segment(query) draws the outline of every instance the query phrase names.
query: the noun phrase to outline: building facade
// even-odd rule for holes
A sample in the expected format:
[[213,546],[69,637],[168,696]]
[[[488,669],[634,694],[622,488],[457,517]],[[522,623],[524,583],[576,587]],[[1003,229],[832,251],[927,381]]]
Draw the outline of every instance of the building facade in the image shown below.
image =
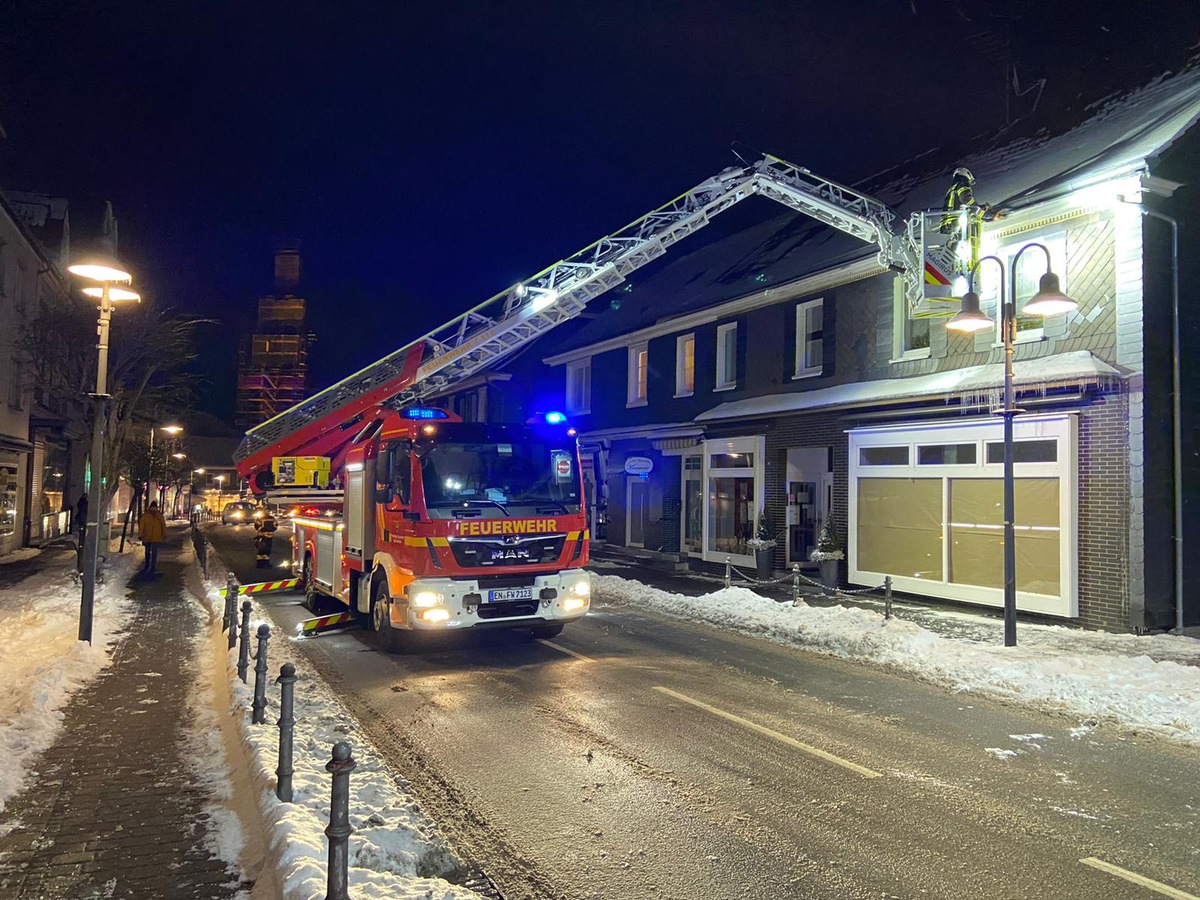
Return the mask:
[[[580,432],[595,509],[593,533],[617,544],[679,554],[699,567],[755,564],[749,545],[761,517],[776,538],[775,568],[807,564],[821,523],[831,521],[846,546],[839,578],[852,586],[876,585],[888,575],[901,592],[963,603],[1000,607],[1003,597],[1003,431],[1000,417],[1004,371],[999,327],[970,336],[949,331],[944,318],[913,318],[896,274],[880,268],[873,251],[789,215],[751,224],[631,284],[618,315],[601,315],[543,357],[556,370],[561,402]],[[1200,113],[1200,78],[1193,70],[1111,100],[1073,128],[972,153],[936,172],[906,173],[871,189],[901,212],[937,208],[953,168],[965,164],[977,177],[976,196],[996,213],[985,226],[976,289],[998,327],[1002,289],[1017,304],[1014,379],[1021,414],[1015,425],[1016,567],[1018,610],[1093,627],[1137,631],[1171,627],[1180,603],[1185,625],[1200,624],[1200,572],[1183,549],[1200,525],[1195,506],[1181,506],[1184,529],[1174,528],[1174,498],[1194,495],[1196,414],[1185,400],[1195,385],[1196,315],[1181,302],[1182,393],[1171,391],[1172,282],[1168,235],[1137,206],[1180,211],[1191,201],[1183,188],[1200,142],[1192,127]],[[1021,314],[1047,267],[1058,275],[1078,310],[1042,320]],[[1178,482],[1171,474],[1174,440],[1186,462]],[[1180,406],[1181,429],[1170,428],[1173,403]],[[1177,553],[1185,576],[1174,578]]]
[[72,303],[65,272],[65,260],[69,252],[70,232],[66,201],[41,194],[7,191],[0,195],[0,555],[56,537],[67,528],[74,499],[82,493],[85,451],[83,398],[74,403],[39,383],[34,363],[24,343],[44,304],[52,302]]

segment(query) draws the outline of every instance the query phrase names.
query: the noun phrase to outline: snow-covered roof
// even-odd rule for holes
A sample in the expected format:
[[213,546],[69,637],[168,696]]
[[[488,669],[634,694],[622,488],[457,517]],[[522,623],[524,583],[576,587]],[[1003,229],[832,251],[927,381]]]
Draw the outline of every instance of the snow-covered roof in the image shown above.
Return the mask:
[[[941,147],[867,180],[857,187],[880,198],[906,217],[910,211],[941,207],[953,168],[966,165],[976,177],[975,197],[980,203],[1014,208],[1060,192],[1078,189],[1157,157],[1200,118],[1200,64],[1180,72],[1161,75],[1150,83],[1091,105],[1082,122],[1066,123],[1046,109],[1041,113],[1047,124],[1025,137],[1013,138],[1010,132],[996,135],[959,155]],[[779,212],[771,201],[753,196],[720,217],[656,267],[630,279],[627,294],[618,290],[599,302],[619,301],[552,349],[559,354],[771,288],[850,261],[875,256],[876,248],[794,212]]]
[[[1002,387],[1004,380],[1004,363],[994,363],[911,377],[850,383],[814,390],[767,395],[723,403],[696,416],[696,422],[771,415],[833,407],[867,406],[899,400],[913,400],[949,396],[969,396],[983,393]],[[1021,361],[1014,369],[1014,385],[1050,388],[1076,384],[1106,382],[1121,378],[1121,373],[1085,349]]]

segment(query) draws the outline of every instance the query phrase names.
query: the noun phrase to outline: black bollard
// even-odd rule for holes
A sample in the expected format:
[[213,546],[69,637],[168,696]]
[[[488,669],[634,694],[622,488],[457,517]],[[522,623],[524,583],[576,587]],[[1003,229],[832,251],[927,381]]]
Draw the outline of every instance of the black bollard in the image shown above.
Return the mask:
[[885,576],[884,589],[885,587],[885,620],[890,620],[892,612],[892,580],[890,575]]
[[245,600],[242,606],[242,620],[240,632],[240,643],[237,667],[238,676],[243,683],[247,683],[247,673],[249,665],[249,622],[251,610],[251,601]]
[[282,666],[280,674],[276,681],[281,685],[279,729],[279,760],[276,772],[277,778],[276,796],[282,802],[292,802],[293,798],[292,776],[294,771],[292,763],[293,754],[294,708],[294,685],[297,679],[294,664],[288,663]]
[[231,572],[227,578],[225,602],[222,630],[230,632],[229,639],[229,648],[232,649],[236,641],[236,604],[239,591],[239,584]]
[[258,647],[256,657],[254,695],[252,703],[252,724],[266,724],[265,712],[267,704],[265,695],[267,670],[268,644],[270,633],[270,626],[263,622],[258,628],[257,633]]
[[326,900],[350,900],[348,892],[348,840],[354,829],[349,823],[349,776],[356,766],[350,743],[340,740],[333,748],[332,758],[325,768],[333,774],[331,801],[330,824],[325,830],[329,843],[327,886]]

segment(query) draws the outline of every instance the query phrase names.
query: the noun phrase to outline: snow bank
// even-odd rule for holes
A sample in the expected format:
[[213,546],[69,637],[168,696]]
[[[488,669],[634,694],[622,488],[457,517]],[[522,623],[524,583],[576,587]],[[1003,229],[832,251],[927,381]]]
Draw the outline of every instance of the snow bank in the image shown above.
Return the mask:
[[73,553],[59,561],[48,561],[42,570],[0,592],[0,657],[3,661],[3,682],[0,691],[0,765],[0,810],[21,787],[37,755],[55,741],[63,719],[62,709],[68,699],[107,665],[116,642],[130,622],[136,606],[127,596],[126,583],[140,561],[133,553],[111,556],[104,569],[105,583],[97,586],[94,603],[93,644],[77,641],[81,588],[71,576],[75,559]]
[[[1047,710],[1114,724],[1200,746],[1200,654],[1200,641],[1167,636],[1138,638],[1078,632],[1082,640],[1075,650],[1064,649],[1063,629],[1028,627],[1025,632],[1042,636],[1010,648],[940,635],[916,624],[857,607],[797,607],[760,596],[746,588],[732,587],[694,598],[659,590],[618,576],[593,575],[593,585],[600,599],[638,604],[667,614],[809,650],[889,665],[956,690],[1021,702]],[[1156,643],[1168,654],[1193,662],[1189,664],[1150,658]],[[1136,639],[1144,650],[1140,653],[1128,652]]]
[[[379,757],[354,720],[319,676],[307,670],[282,634],[274,634],[271,641],[267,725],[250,725],[254,670],[249,673],[250,686],[244,685],[232,674],[229,707],[241,730],[242,740],[250,758],[259,808],[270,832],[265,839],[286,900],[319,900],[325,896],[328,846],[324,831],[329,819],[331,776],[325,769],[335,742],[349,740],[357,766],[350,778],[350,821],[355,830],[350,839],[349,885],[356,900],[478,900],[479,894],[444,880],[461,874],[462,865],[439,837],[436,827],[402,789],[402,781]],[[278,760],[279,687],[273,682],[283,661],[296,663],[293,803],[279,802],[274,793]],[[212,609],[224,608],[218,584],[209,580],[206,600]],[[255,606],[250,633],[267,617]],[[236,653],[229,653],[230,668],[236,665]]]

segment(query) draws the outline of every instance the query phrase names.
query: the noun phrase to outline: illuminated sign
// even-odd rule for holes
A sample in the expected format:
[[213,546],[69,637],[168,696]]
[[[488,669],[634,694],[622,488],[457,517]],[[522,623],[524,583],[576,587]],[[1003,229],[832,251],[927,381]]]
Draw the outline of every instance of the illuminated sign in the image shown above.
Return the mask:
[[484,519],[462,520],[456,522],[460,536],[490,536],[548,534],[558,532],[557,519],[495,519]]

